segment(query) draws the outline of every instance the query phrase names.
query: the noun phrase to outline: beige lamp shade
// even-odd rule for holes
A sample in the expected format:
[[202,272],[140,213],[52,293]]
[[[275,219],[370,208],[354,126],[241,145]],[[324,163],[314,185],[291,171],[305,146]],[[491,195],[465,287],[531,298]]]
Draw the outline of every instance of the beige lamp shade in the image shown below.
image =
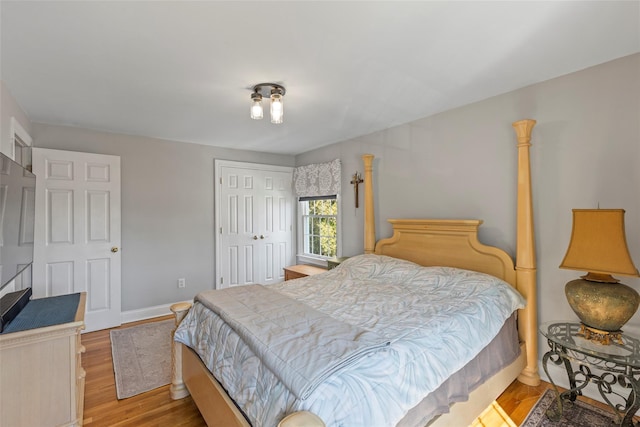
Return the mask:
[[601,274],[632,276],[640,276],[638,271],[633,262],[629,253],[626,241],[624,223],[624,209],[573,209],[573,226],[571,239],[565,256],[559,268],[578,270]]

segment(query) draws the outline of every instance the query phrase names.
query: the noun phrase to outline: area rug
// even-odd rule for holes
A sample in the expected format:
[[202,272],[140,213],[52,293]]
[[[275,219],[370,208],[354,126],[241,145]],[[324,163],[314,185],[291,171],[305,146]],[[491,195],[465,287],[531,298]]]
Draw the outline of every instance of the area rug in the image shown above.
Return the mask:
[[124,399],[169,384],[171,380],[171,332],[175,324],[172,319],[148,323],[126,328],[111,330],[110,334],[117,395],[118,399]]
[[578,400],[569,404],[565,402],[561,420],[555,422],[548,419],[545,412],[553,405],[558,404],[555,402],[556,392],[548,388],[534,406],[520,427],[611,427],[615,419],[613,412],[608,412]]

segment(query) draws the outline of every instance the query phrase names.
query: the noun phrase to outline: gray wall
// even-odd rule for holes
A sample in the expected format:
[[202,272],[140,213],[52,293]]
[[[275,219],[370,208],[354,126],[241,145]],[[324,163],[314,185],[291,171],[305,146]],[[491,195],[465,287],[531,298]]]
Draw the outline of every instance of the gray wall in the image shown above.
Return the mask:
[[[388,237],[392,231],[385,219],[408,217],[433,218],[477,218],[485,220],[480,237],[484,242],[505,248],[513,255],[515,250],[516,144],[511,122],[525,118],[538,120],[533,132],[531,152],[538,267],[539,315],[541,322],[562,319],[576,319],[564,296],[564,284],[584,273],[558,269],[570,239],[573,208],[624,208],[626,212],[626,229],[629,248],[636,265],[640,265],[640,53],[400,126],[296,156],[296,164],[301,165],[341,157],[346,175],[362,169],[360,157],[363,153],[375,154],[376,219],[379,238]],[[354,214],[352,190],[344,176],[343,251],[346,256],[362,252],[362,208]],[[640,314],[636,314],[624,330],[640,334]],[[623,282],[640,291],[640,279],[619,277]],[[545,340],[540,342],[541,350],[546,348]]]
[[[227,149],[141,137],[105,133],[83,129],[34,123],[32,136],[36,147],[114,155],[121,156],[122,200],[122,311],[128,311],[192,299],[197,292],[214,288],[214,159],[220,159],[288,166],[293,166],[295,157]],[[177,289],[177,280],[180,276],[186,278],[187,286],[183,289]]]

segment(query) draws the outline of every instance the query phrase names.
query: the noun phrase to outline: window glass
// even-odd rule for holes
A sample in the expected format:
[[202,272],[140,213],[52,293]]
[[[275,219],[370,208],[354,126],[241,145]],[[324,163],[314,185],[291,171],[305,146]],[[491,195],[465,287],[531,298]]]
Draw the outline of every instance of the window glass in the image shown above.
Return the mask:
[[337,223],[338,207],[337,200],[334,195],[332,198],[306,198],[300,201],[300,211],[302,215],[302,232],[303,248],[304,254],[326,258],[335,257],[337,253]]

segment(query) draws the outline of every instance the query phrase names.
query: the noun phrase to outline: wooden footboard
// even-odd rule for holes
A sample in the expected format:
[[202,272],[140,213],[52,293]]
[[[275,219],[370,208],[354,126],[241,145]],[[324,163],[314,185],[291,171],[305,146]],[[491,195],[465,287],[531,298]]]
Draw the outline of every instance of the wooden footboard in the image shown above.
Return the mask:
[[[186,397],[191,394],[208,426],[233,427],[250,427],[250,424],[223,388],[208,370],[194,351],[180,343],[172,341],[172,382],[170,388],[171,397],[175,400]],[[171,306],[171,311],[175,314],[176,328],[192,306],[188,303],[179,303]]]
[[[252,427],[242,412],[220,384],[209,371],[198,355],[190,348],[172,340],[172,382],[170,388],[171,397],[175,400],[191,395],[205,421],[209,427]],[[306,411],[301,411],[290,414],[279,423],[277,427],[326,427],[321,419],[314,414]],[[179,303],[171,306],[171,311],[175,314],[176,326],[180,323],[191,307],[190,303]]]
[[191,394],[208,426],[243,427],[250,427],[250,423],[246,420],[244,416],[217,381],[206,368],[196,353],[186,346],[178,344],[182,346],[182,373],[186,386]]

